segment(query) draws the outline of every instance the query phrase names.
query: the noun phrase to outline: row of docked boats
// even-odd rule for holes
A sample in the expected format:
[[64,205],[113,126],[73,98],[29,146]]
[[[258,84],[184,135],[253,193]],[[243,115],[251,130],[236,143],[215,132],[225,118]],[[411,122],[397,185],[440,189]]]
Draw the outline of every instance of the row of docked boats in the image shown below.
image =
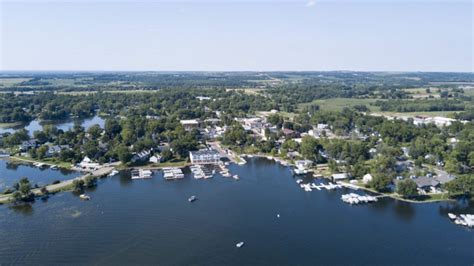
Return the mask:
[[153,174],[151,170],[143,169],[135,169],[131,171],[131,179],[147,179],[152,178],[152,174]]
[[449,218],[456,224],[459,225],[470,227],[474,227],[474,214],[463,214],[457,215],[450,213],[448,213]]
[[195,179],[205,179],[212,178],[214,173],[215,173],[215,170],[210,170],[205,167],[206,166],[200,165],[192,165],[190,168],[191,172],[192,172]]
[[341,196],[341,200],[344,202],[352,205],[357,204],[369,203],[378,201],[377,197],[368,195],[361,195],[354,193],[348,193],[350,194],[345,194]]
[[167,168],[163,168],[163,173],[164,173],[163,177],[167,180],[183,179],[184,177],[184,173],[183,175],[182,169],[175,167],[171,167]]
[[220,163],[219,165],[218,163],[219,172],[222,176],[227,177],[231,177],[231,175],[228,168],[226,167],[225,163]]
[[342,185],[338,184],[335,184],[331,182],[327,184],[321,183],[318,184],[314,183],[308,183],[304,184],[302,179],[298,179],[297,178],[296,183],[300,185],[301,188],[307,192],[310,192],[314,190],[315,189],[320,190],[324,189],[329,190],[333,190],[338,188],[342,188]]

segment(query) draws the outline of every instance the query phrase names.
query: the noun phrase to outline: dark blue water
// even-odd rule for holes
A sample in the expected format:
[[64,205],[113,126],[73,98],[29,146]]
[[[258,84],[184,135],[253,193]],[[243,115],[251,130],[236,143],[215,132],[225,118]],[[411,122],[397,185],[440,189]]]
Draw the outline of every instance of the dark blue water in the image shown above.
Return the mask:
[[39,186],[50,184],[57,180],[63,180],[70,179],[76,177],[80,175],[79,173],[62,169],[53,170],[47,167],[39,168],[27,163],[21,163],[13,162],[6,160],[0,160],[0,192],[11,186],[15,183],[19,181],[23,177],[27,177],[33,185],[37,184]]
[[[336,264],[355,265],[378,264],[471,265],[474,261],[474,231],[454,225],[447,217],[447,211],[473,212],[473,207],[465,203],[408,204],[385,198],[371,205],[349,206],[340,201],[340,196],[344,191],[322,191],[304,192],[297,184],[288,169],[263,159],[251,159],[246,166],[231,166],[231,172],[239,174],[241,181],[218,176],[208,180],[194,180],[188,174],[184,180],[166,182],[158,172],[151,180],[130,180],[128,173],[101,180],[95,190],[86,192],[92,197],[92,201],[80,201],[77,196],[69,192],[55,195],[46,202],[38,201],[30,206],[14,207],[0,206],[0,258],[0,262],[22,264],[63,264],[68,263],[83,264],[87,263],[120,265],[127,264],[191,265],[299,265]],[[199,199],[192,204],[186,200],[193,194]],[[245,241],[245,246],[238,250],[234,245],[240,241]]]
[[104,119],[98,116],[93,116],[95,117],[84,119],[71,119],[55,121],[40,121],[36,119],[25,125],[21,125],[13,127],[0,128],[0,134],[7,133],[12,133],[19,129],[23,128],[29,131],[30,135],[32,135],[34,131],[38,131],[43,130],[43,125],[53,125],[62,130],[67,131],[73,128],[75,124],[79,124],[86,129],[90,128],[93,125],[97,124],[103,128],[105,123]]

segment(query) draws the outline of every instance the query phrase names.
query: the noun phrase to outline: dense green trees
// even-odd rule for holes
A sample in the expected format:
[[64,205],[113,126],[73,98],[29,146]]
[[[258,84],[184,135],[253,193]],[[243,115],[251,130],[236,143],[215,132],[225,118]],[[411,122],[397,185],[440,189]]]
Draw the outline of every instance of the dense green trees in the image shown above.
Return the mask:
[[445,188],[449,193],[452,196],[469,196],[469,197],[474,195],[474,175],[465,175],[457,178],[445,184]]
[[15,202],[24,201],[31,201],[34,199],[34,195],[32,191],[31,190],[31,185],[29,180],[25,176],[18,181],[18,182],[13,185],[14,191],[12,195]]
[[402,179],[404,180],[400,180],[397,184],[397,193],[403,196],[404,197],[409,198],[407,197],[412,197],[418,194],[417,191],[417,186],[415,182],[411,179]]

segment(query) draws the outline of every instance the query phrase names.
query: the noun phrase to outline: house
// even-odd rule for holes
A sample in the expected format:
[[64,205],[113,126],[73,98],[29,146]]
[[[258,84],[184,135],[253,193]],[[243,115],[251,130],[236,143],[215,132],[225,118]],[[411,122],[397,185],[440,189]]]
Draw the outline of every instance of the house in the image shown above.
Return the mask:
[[131,161],[134,163],[141,162],[146,162],[150,157],[151,152],[148,150],[144,151],[138,153],[135,153],[132,157]]
[[85,156],[82,161],[78,164],[79,167],[88,170],[94,170],[98,168],[99,168],[100,165],[99,164],[94,162],[87,156]]
[[192,164],[216,164],[220,162],[220,160],[221,156],[220,156],[219,152],[213,149],[203,149],[201,150],[195,151],[191,151],[189,152],[190,158]]
[[50,157],[58,154],[64,149],[69,149],[69,145],[54,145],[49,147],[47,153],[46,151],[46,156]]
[[364,175],[362,179],[363,183],[366,184],[367,184],[373,180],[373,178],[371,174],[369,173],[365,175]]
[[292,138],[297,136],[297,133],[293,130],[287,128],[283,128],[282,131],[283,135],[288,138]]
[[19,147],[20,151],[28,151],[29,149],[36,148],[38,145],[38,143],[36,139],[30,139],[32,140],[23,141]]
[[180,120],[181,125],[183,126],[186,131],[190,131],[199,127],[199,121],[195,119],[191,119],[193,120]]
[[417,185],[418,188],[424,190],[431,190],[431,187],[438,187],[440,184],[440,182],[433,178],[425,176],[420,176],[422,177],[415,178],[414,180]]
[[348,179],[349,177],[347,173],[340,173],[336,174],[333,174],[332,177],[333,181],[342,180]]
[[149,162],[154,163],[160,163],[162,158],[160,155],[154,155],[149,158]]
[[298,160],[296,161],[295,162],[295,166],[300,169],[305,169],[309,168],[313,165],[313,161],[309,160]]
[[201,96],[197,96],[196,99],[198,99],[200,101],[207,100],[211,100],[211,98],[209,97]]

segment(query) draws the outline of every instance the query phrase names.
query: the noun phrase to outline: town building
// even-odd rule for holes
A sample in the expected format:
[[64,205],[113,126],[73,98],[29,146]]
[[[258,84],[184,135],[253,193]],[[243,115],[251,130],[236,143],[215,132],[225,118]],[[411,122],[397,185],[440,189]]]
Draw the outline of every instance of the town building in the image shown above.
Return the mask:
[[132,157],[131,161],[134,163],[141,162],[145,162],[150,158],[151,152],[148,150],[144,151],[138,153],[135,153]]
[[149,160],[150,163],[160,163],[162,158],[160,155],[154,155],[150,157]]
[[189,151],[191,163],[194,164],[216,164],[220,162],[220,160],[221,156],[220,156],[219,152],[213,149],[201,149],[203,150],[193,151]]
[[191,119],[193,120],[181,120],[180,122],[182,126],[183,126],[186,131],[190,131],[199,127],[199,121],[195,119]]

